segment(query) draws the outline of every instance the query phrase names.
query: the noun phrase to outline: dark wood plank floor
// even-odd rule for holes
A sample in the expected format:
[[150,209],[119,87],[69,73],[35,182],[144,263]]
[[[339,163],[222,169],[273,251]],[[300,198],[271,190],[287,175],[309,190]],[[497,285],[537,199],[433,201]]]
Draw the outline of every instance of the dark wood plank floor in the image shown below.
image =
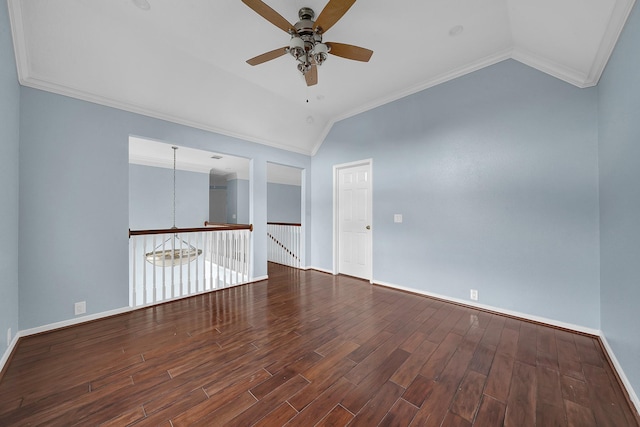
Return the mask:
[[61,330],[22,339],[0,383],[0,425],[92,426],[97,425],[210,426],[214,425],[378,426],[638,426],[637,422],[596,339],[375,286],[359,280],[271,265],[269,281],[228,289]]

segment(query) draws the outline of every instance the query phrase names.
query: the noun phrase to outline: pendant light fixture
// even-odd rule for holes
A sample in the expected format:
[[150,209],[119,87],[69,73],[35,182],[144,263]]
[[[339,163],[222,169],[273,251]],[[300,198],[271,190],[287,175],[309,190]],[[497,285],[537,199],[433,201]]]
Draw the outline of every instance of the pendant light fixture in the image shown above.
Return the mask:
[[[151,252],[145,254],[146,260],[152,264],[162,267],[181,265],[187,264],[193,261],[202,254],[201,250],[179,238],[178,233],[173,233],[173,237],[169,238],[159,245]],[[176,215],[176,156],[177,146],[172,146],[173,152],[173,225],[171,229],[177,229],[175,221]]]

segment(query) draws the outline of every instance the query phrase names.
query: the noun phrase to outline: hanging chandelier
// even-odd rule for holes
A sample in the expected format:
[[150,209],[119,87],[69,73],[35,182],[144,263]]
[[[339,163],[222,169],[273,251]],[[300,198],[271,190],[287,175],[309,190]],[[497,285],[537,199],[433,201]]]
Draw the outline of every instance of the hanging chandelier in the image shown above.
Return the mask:
[[[146,260],[150,263],[161,267],[181,265],[187,264],[193,261],[202,254],[201,250],[179,238],[178,234],[174,232],[173,236],[163,242],[152,251],[145,254]],[[175,221],[176,215],[176,152],[179,148],[172,145],[173,153],[173,223],[172,230],[177,230]]]

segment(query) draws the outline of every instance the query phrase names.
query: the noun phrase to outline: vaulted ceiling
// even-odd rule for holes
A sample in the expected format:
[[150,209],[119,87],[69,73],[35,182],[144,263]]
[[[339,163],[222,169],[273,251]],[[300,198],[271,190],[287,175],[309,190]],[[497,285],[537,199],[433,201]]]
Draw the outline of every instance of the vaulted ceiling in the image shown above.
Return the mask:
[[[503,60],[512,58],[581,88],[596,85],[635,0],[359,0],[326,34],[324,40],[358,45],[375,51],[369,63],[348,60],[333,55],[318,69],[319,84],[307,87],[293,57],[286,55],[254,67],[244,61],[262,53],[288,45],[290,36],[264,19],[239,0],[8,0],[19,74],[21,84],[305,154],[314,154],[335,122]],[[291,23],[295,23],[300,7],[311,7],[318,15],[329,0],[263,0]],[[148,1],[148,10],[139,7]]]

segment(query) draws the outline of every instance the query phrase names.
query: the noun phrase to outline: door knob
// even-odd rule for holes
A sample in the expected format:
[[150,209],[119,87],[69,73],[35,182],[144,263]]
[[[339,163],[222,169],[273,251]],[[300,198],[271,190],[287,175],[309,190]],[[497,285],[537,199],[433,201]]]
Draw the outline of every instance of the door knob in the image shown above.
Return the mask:
[[369,226],[368,224],[366,227],[367,230],[370,230],[371,228],[370,224]]

